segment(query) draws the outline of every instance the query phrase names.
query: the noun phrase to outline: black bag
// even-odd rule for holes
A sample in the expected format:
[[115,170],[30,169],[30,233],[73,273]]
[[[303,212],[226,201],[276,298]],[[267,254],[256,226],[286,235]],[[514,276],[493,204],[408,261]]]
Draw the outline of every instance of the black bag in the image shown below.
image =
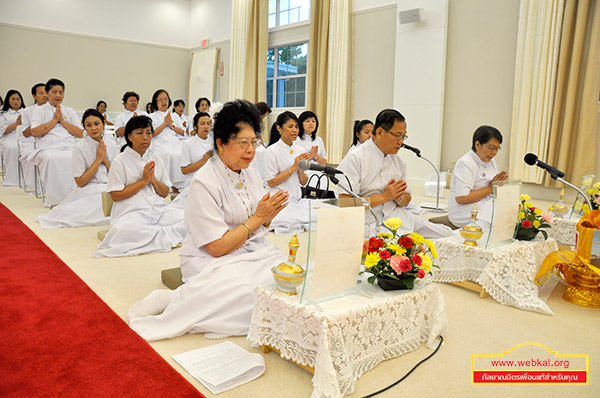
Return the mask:
[[[306,186],[301,187],[302,193],[302,198],[315,199],[328,199],[336,197],[334,192],[329,189],[329,181],[328,177],[324,174],[318,175],[319,174],[314,174],[310,176]],[[326,180],[327,184],[325,189],[321,189],[321,179],[323,178]],[[316,177],[316,184],[313,186],[311,186],[311,181]]]

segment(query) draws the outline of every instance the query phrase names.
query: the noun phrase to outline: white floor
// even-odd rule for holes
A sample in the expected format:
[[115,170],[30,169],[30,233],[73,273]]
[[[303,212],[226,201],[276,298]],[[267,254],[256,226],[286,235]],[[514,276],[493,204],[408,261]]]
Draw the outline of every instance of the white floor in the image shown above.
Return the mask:
[[[598,397],[600,389],[600,309],[590,309],[569,304],[562,300],[563,286],[559,286],[548,300],[554,316],[547,316],[501,305],[492,298],[480,299],[476,293],[446,284],[439,284],[446,301],[449,324],[448,331],[444,336],[445,343],[434,357],[422,365],[398,386],[379,396],[384,397],[397,397],[403,395],[449,397],[540,397],[557,396]],[[0,187],[0,201],[12,211],[27,225],[123,319],[131,305],[154,289],[164,288],[160,279],[160,270],[179,266],[179,248],[168,253],[113,259],[91,257],[97,242],[97,232],[108,227],[90,227],[71,229],[43,230],[35,220],[37,215],[47,211],[35,197],[24,193],[21,189]],[[508,385],[484,386],[471,384],[471,354],[497,354],[524,342],[537,342],[563,354],[589,354],[590,384],[583,386],[555,385]],[[312,391],[311,374],[272,352],[265,355],[267,370],[259,379],[219,395],[224,398],[239,397],[309,397]],[[361,377],[356,384],[356,392],[349,397],[358,397],[371,393],[392,383],[402,376],[415,364],[430,353],[429,349],[422,347],[417,351],[383,363]],[[207,397],[214,396],[171,359],[172,355],[219,342],[205,339],[200,335],[187,335],[174,339],[150,343],[152,347]],[[259,352],[259,348],[253,348],[244,337],[230,339],[252,352]],[[289,237],[276,237],[272,235],[268,238],[285,251]],[[550,204],[533,199],[533,203],[539,206]],[[421,203],[424,198],[415,197],[415,203]],[[307,237],[303,235],[299,238],[302,245]]]

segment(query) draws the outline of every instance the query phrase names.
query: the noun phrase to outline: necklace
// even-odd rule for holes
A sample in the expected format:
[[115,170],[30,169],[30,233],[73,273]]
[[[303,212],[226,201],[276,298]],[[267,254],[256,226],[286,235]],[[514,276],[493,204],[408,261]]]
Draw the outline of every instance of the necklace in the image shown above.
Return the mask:
[[[224,165],[226,170],[226,172],[230,179],[240,200],[246,211],[248,218],[252,217],[251,206],[252,201],[249,194],[247,186],[244,182],[241,171],[240,170],[239,176],[239,180],[237,185],[231,175],[233,172]],[[245,195],[247,199],[247,203],[240,193],[242,188],[244,188]]]

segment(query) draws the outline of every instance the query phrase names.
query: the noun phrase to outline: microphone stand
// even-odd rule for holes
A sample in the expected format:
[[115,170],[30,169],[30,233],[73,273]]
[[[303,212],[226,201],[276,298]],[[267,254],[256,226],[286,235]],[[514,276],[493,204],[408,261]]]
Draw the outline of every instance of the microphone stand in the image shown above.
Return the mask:
[[[583,191],[582,191],[574,185],[570,183],[559,177],[556,177],[555,179],[571,187],[577,191],[578,191],[578,193],[582,195],[582,197],[586,200],[587,204],[589,207],[590,211],[593,209],[590,201],[588,196],[583,193]],[[552,173],[551,176],[552,178]]]
[[[332,173],[325,173],[325,174],[331,181],[333,183],[344,190],[347,194],[351,195],[353,198],[357,199],[362,203],[363,199],[348,189],[343,186],[344,185],[339,184],[339,179]],[[380,231],[380,220],[379,218],[373,210],[369,203],[369,207],[368,207],[370,212],[373,216],[376,222],[376,233],[377,235]]]
[[446,212],[444,211],[446,210],[439,208],[439,190],[440,174],[436,166],[430,161],[419,153],[415,153],[415,155],[420,158],[426,161],[433,167],[435,171],[437,176],[436,187],[436,205],[435,209],[430,209],[431,212],[440,213]]

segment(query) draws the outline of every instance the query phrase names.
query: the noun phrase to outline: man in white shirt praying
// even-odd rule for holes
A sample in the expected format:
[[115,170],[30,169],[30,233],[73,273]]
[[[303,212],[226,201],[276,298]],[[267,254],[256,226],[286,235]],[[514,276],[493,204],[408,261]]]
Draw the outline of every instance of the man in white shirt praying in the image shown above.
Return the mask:
[[[401,219],[404,225],[398,230],[400,234],[415,232],[420,234],[427,238],[441,238],[452,234],[451,228],[443,225],[431,223],[406,210],[406,206],[411,202],[411,190],[407,180],[406,164],[397,153],[407,137],[407,127],[405,119],[398,111],[391,109],[385,109],[378,114],[375,123],[373,137],[351,152],[347,154],[338,167],[348,178],[352,192],[369,200],[372,208],[382,222],[390,218],[397,217]],[[345,185],[344,178],[339,183]],[[340,194],[341,198],[350,195]]]

